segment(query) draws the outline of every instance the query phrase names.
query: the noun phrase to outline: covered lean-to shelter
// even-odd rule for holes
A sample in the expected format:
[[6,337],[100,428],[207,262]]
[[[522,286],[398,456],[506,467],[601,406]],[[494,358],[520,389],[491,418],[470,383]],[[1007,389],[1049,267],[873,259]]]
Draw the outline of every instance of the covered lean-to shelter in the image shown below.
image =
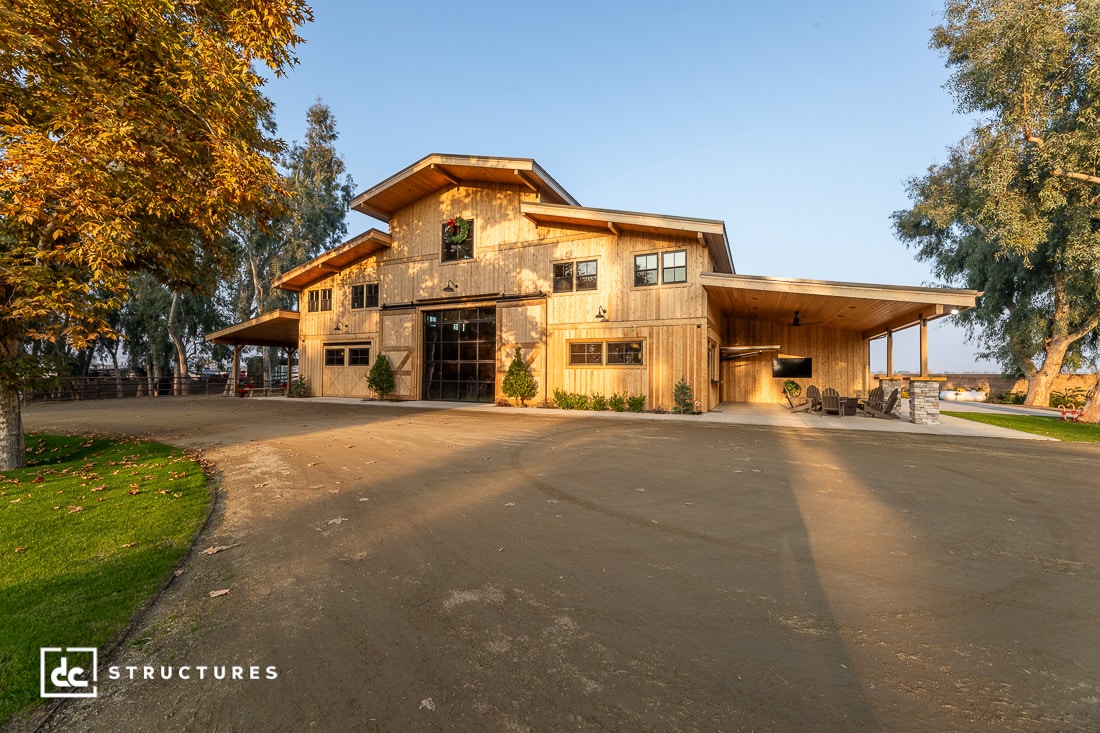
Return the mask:
[[583,207],[534,160],[432,154],[354,197],[352,209],[386,223],[386,230],[371,229],[279,277],[274,286],[299,294],[299,313],[260,317],[213,334],[212,341],[241,344],[275,325],[295,331],[300,371],[315,396],[370,397],[366,375],[379,354],[386,354],[397,375],[396,398],[491,402],[501,395],[501,381],[517,345],[538,381],[541,399],[558,389],[585,394],[642,393],[649,407],[671,408],[674,385],[683,375],[704,411],[724,401],[773,402],[782,398],[783,371],[801,375],[795,381],[834,387],[847,395],[870,389],[869,341],[915,325],[922,330],[922,373],[927,374],[926,323],[975,304],[976,291],[774,278],[736,274],[723,221]]

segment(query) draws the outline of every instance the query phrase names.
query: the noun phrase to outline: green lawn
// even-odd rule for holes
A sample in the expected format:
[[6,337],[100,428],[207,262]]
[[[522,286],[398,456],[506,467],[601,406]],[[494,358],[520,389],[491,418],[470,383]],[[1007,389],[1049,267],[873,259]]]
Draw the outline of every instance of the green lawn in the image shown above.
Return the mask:
[[1056,417],[983,413],[973,412],[942,411],[941,414],[1045,436],[1069,442],[1100,442],[1100,425],[1062,421]]
[[102,652],[165,581],[187,551],[206,518],[211,497],[202,465],[179,449],[145,441],[79,436],[28,435],[27,439],[28,468],[0,474],[0,729],[18,713],[26,714],[39,700],[39,647],[97,646]]

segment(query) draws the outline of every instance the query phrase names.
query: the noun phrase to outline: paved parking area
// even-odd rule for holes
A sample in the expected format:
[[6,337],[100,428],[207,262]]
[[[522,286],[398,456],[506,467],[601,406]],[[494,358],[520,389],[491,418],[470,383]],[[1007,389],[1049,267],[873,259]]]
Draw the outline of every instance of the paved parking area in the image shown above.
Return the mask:
[[1100,727],[1100,590],[1096,447],[1052,442],[839,429],[815,430],[722,422],[483,410],[430,410],[293,400],[163,399],[30,407],[24,416],[28,429],[120,431],[203,448],[221,470],[220,502],[197,547],[232,546],[214,555],[198,554],[107,663],[118,667],[226,665],[276,667],[276,680],[107,679],[98,699],[64,705],[48,730],[173,731],[219,730],[708,731],[1093,731]]

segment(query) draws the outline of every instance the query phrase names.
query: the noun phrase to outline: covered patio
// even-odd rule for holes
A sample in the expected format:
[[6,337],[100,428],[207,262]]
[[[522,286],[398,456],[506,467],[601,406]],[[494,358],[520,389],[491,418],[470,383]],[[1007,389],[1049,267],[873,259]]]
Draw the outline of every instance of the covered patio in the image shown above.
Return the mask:
[[289,382],[290,367],[299,342],[299,312],[284,310],[276,310],[230,326],[207,335],[206,340],[212,343],[232,345],[234,349],[232,376],[230,381],[232,392],[237,394],[241,387],[239,381],[241,351],[247,346],[275,347],[285,349],[287,353],[288,377]]
[[[772,376],[772,357],[797,357],[813,359],[813,377],[801,381],[867,394],[875,386],[900,379],[936,381],[928,368],[928,322],[975,307],[980,292],[973,290],[840,282],[715,273],[704,273],[699,277],[708,297],[712,322],[721,323],[719,337],[721,402],[778,402],[782,400],[782,382]],[[919,374],[901,377],[894,374],[893,337],[898,331],[919,328]],[[870,365],[870,342],[885,338],[887,368],[885,375],[872,375]]]

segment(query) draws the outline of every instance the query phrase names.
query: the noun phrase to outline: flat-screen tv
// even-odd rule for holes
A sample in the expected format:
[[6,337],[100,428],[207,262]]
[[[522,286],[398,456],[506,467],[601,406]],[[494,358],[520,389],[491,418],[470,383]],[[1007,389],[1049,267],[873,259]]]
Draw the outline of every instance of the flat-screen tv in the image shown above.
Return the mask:
[[807,357],[803,358],[772,358],[772,369],[773,377],[778,378],[790,379],[803,378],[812,378],[812,358]]

